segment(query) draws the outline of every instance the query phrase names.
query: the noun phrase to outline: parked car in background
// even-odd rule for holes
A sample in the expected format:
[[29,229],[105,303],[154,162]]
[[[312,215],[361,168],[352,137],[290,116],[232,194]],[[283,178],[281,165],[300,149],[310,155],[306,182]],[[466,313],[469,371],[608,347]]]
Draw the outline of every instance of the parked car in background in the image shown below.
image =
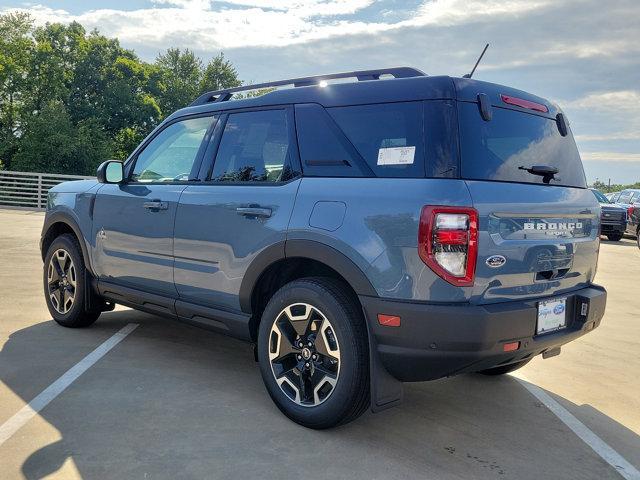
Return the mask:
[[621,193],[619,192],[610,192],[603,195],[612,203],[614,203],[613,201],[613,197],[617,194]]
[[617,241],[621,240],[626,231],[627,221],[627,210],[624,208],[609,201],[603,193],[595,189],[591,189],[601,206],[601,223],[600,234],[607,236],[608,239],[612,241]]
[[626,234],[635,236],[639,249],[640,247],[640,203],[635,204],[631,205],[627,208],[627,223]]
[[627,212],[627,224],[625,234],[635,237],[640,247],[640,240],[638,237],[640,233],[640,189],[626,189],[613,195],[611,201],[624,208]]
[[612,203],[616,203],[626,208],[627,207],[632,204],[640,202],[640,189],[626,189],[619,192],[614,193],[609,199]]

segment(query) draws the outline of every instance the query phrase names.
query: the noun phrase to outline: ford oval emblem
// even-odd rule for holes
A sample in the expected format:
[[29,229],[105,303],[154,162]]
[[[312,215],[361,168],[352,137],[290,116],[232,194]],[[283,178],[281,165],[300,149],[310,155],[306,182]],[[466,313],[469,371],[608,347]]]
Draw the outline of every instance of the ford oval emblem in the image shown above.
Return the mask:
[[488,257],[486,261],[487,266],[491,268],[497,268],[501,267],[506,263],[506,259],[504,256],[500,255],[493,255],[489,257]]

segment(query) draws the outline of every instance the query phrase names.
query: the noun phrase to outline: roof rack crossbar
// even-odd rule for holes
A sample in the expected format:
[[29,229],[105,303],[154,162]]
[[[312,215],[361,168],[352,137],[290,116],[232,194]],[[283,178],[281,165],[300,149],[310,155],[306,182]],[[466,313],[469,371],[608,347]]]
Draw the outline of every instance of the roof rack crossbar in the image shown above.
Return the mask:
[[391,68],[372,70],[353,71],[323,75],[305,77],[248,85],[208,92],[198,97],[190,106],[202,105],[211,102],[222,102],[230,99],[236,92],[255,90],[290,85],[295,87],[316,85],[322,81],[346,78],[357,78],[358,81],[371,80],[377,80],[383,75],[390,75],[396,78],[405,78],[421,76],[427,75],[420,70],[410,67],[396,67]]

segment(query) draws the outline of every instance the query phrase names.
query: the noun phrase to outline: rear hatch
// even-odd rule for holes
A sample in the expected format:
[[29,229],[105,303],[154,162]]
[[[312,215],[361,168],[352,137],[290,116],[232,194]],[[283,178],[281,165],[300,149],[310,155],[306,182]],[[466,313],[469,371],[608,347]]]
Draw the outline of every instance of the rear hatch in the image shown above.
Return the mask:
[[509,89],[500,90],[498,86],[473,82],[487,92],[483,101],[478,100],[477,93],[466,101],[465,95],[459,95],[458,108],[461,166],[461,176],[467,183],[479,220],[476,276],[471,297],[473,303],[489,303],[562,294],[588,285],[595,275],[599,245],[600,208],[592,192],[587,189],[583,167],[571,132],[561,113],[553,106],[542,99]]

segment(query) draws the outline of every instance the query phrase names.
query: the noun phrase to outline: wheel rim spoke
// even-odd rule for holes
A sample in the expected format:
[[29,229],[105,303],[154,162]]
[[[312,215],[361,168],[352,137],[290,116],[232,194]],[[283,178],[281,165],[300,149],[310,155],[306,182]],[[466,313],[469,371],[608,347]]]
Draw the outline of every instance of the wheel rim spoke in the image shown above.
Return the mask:
[[281,311],[272,325],[269,341],[269,358],[275,380],[283,392],[298,405],[310,407],[318,405],[326,400],[332,392],[338,381],[340,366],[340,349],[331,323],[321,311],[310,304],[299,303],[290,305]]
[[320,354],[330,358],[331,359],[339,361],[340,359],[340,354],[335,335],[331,326],[327,321],[323,321],[320,327],[320,330],[315,339],[315,345],[316,349]]
[[55,251],[50,260],[47,271],[47,280],[50,303],[56,311],[61,314],[67,314],[72,307],[75,301],[75,294],[77,286],[77,277],[74,263],[68,252],[63,249],[59,249]]

